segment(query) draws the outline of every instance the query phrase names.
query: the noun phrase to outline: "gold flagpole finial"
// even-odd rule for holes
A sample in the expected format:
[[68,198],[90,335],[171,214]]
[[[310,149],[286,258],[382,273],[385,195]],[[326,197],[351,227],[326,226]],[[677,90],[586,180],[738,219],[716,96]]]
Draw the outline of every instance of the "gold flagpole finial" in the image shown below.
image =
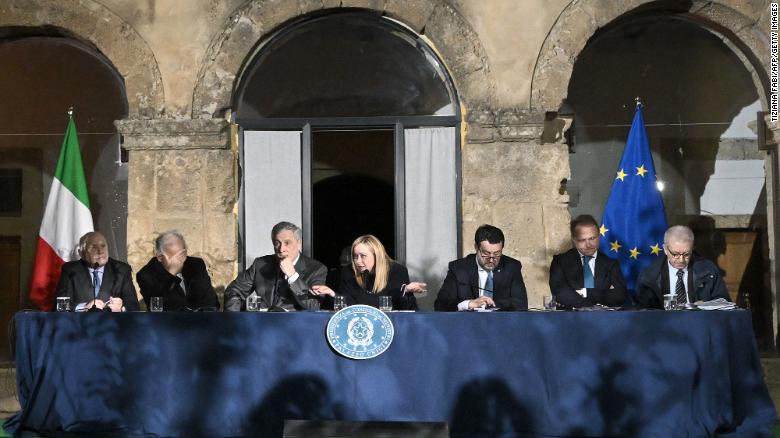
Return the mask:
[[636,98],[635,96],[636,107],[642,106],[641,98],[638,95]]
[[69,106],[67,113],[69,117],[72,117],[73,115],[73,111],[74,107],[72,106],[73,105]]

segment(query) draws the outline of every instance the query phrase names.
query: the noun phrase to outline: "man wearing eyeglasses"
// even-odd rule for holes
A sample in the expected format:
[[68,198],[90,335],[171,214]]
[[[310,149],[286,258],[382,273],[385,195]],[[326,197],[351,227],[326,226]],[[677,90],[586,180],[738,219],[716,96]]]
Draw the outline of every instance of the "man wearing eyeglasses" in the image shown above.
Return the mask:
[[683,307],[687,304],[697,301],[706,301],[722,298],[731,301],[728,292],[719,269],[714,263],[706,259],[700,258],[693,253],[694,237],[692,230],[685,226],[676,225],[669,228],[664,234],[664,256],[660,257],[640,273],[637,283],[637,302],[642,307],[664,309],[664,295],[674,294],[678,307]]
[[597,221],[590,215],[581,215],[571,221],[570,228],[571,237],[574,247],[565,253],[554,256],[550,268],[549,286],[559,304],[567,308],[589,307],[599,304],[611,307],[619,307],[625,304],[627,298],[625,282],[618,261],[610,258],[599,250],[600,233]]
[[502,254],[505,239],[502,231],[497,227],[485,224],[479,227],[475,234],[475,253],[449,263],[448,271],[434,304],[435,311],[460,311],[495,308],[507,310],[527,310],[527,295],[521,271],[522,267],[520,261]]

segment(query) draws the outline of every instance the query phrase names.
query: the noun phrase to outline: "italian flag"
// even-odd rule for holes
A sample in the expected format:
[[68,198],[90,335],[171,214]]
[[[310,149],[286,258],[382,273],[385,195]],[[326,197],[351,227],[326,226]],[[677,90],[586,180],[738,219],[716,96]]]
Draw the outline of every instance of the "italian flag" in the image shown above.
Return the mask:
[[75,123],[71,114],[64,138],[47,202],[37,242],[36,254],[30,289],[30,299],[40,310],[49,310],[53,309],[55,289],[59,279],[62,266],[65,262],[78,259],[77,249],[79,238],[88,232],[93,231],[93,223],[89,205],[87,186],[80,152]]

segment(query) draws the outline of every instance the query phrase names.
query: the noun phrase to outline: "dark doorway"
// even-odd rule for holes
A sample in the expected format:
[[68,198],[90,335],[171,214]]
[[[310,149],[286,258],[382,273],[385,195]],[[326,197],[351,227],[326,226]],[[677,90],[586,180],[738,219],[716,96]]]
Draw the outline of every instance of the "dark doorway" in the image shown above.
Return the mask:
[[4,266],[0,273],[0,324],[2,324],[2,329],[0,329],[0,364],[11,363],[10,339],[9,338],[10,334],[6,329],[14,314],[19,310],[20,294],[21,242],[20,236],[0,236],[0,266]]
[[372,234],[381,240],[391,257],[395,257],[394,164],[394,132],[390,129],[372,130],[325,130],[312,132],[312,186],[313,256],[331,268],[338,267],[340,252],[362,234]]

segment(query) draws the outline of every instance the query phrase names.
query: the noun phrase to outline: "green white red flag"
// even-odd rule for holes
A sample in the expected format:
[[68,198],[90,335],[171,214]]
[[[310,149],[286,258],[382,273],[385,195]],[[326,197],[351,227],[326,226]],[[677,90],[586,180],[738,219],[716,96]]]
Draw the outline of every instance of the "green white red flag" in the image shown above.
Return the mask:
[[54,303],[55,288],[59,280],[61,268],[64,262],[78,259],[77,249],[79,237],[94,230],[89,204],[88,194],[75,123],[71,114],[69,120],[48,198],[38,238],[35,261],[30,288],[30,299],[40,310],[51,310]]

